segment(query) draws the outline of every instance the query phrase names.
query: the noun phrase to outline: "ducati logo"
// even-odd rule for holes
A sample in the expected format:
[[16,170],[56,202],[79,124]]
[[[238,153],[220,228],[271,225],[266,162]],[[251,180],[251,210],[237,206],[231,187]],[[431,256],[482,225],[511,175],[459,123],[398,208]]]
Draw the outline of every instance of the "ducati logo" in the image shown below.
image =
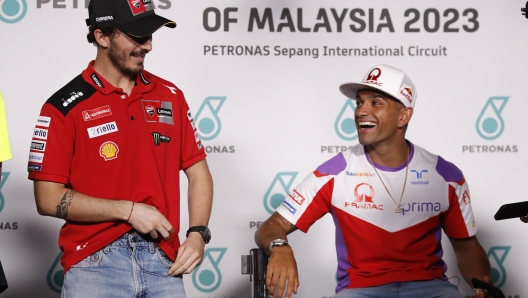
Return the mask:
[[149,105],[150,106],[146,106],[145,109],[148,114],[152,117],[154,116],[155,111],[154,107]]

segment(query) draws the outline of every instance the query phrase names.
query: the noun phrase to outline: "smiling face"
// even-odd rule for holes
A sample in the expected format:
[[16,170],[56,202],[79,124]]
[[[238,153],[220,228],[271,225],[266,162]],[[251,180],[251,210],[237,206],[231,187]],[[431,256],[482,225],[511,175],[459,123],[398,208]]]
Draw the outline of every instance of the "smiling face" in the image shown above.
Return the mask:
[[107,54],[109,59],[114,67],[122,73],[132,78],[136,77],[138,73],[144,69],[144,65],[145,55],[152,50],[152,36],[141,38],[135,38],[119,31],[114,35],[110,37],[110,39]]
[[400,102],[394,99],[390,96],[373,89],[363,89],[358,92],[356,96],[356,101],[355,120],[359,138],[359,142],[364,145],[372,145],[389,144],[389,145],[400,138],[404,139],[405,135],[406,126],[412,115],[412,108],[407,108]]

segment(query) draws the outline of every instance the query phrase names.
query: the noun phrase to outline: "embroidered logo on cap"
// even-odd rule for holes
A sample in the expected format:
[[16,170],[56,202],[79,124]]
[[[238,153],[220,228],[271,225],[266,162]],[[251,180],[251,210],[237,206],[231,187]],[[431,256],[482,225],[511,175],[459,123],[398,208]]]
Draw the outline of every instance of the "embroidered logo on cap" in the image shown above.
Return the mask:
[[380,68],[375,68],[371,70],[371,71],[368,75],[366,81],[365,79],[364,83],[368,84],[379,85],[377,86],[382,86],[383,83],[379,82],[378,83],[378,78],[380,77],[382,73]]
[[400,90],[400,94],[403,96],[412,104],[412,92],[413,94],[412,88],[404,84]]
[[144,6],[141,0],[128,0],[128,2],[133,14],[136,15],[145,11]]

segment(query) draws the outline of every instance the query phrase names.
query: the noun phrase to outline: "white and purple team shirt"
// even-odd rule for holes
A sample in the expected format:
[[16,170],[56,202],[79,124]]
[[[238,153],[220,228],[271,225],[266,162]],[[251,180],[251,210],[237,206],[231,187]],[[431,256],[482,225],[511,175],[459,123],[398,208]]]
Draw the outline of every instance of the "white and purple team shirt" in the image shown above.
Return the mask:
[[[336,246],[338,263],[336,292],[349,288],[358,288],[374,286],[395,282],[419,280],[445,279],[446,265],[442,259],[441,233],[443,228],[446,235],[453,238],[467,238],[475,235],[477,229],[472,212],[468,187],[462,173],[456,166],[440,157],[410,143],[411,149],[408,175],[402,202],[402,213],[395,213],[396,204],[389,195],[368,159],[362,145],[357,145],[346,152],[340,153],[320,166],[299,184],[276,211],[302,231],[307,232],[310,226],[328,212],[333,216],[336,229]],[[376,165],[376,169],[395,201],[399,202],[405,178],[406,166],[391,168]]]

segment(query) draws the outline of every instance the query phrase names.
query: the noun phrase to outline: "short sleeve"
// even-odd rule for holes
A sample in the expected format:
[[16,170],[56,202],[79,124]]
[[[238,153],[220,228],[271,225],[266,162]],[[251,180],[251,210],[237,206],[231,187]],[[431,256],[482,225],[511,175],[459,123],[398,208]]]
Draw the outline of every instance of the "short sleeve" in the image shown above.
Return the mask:
[[206,156],[205,149],[201,141],[190,109],[181,90],[180,93],[179,105],[181,134],[182,139],[181,142],[181,147],[180,168],[184,169],[205,158]]
[[10,147],[9,137],[8,133],[6,115],[4,103],[1,91],[0,93],[0,162],[7,160],[12,158],[12,153]]
[[65,116],[52,105],[48,103],[44,105],[38,118],[33,133],[29,155],[28,164],[29,179],[50,181],[64,184],[68,184],[70,175],[71,163],[73,158],[75,139],[75,124],[71,117]]

